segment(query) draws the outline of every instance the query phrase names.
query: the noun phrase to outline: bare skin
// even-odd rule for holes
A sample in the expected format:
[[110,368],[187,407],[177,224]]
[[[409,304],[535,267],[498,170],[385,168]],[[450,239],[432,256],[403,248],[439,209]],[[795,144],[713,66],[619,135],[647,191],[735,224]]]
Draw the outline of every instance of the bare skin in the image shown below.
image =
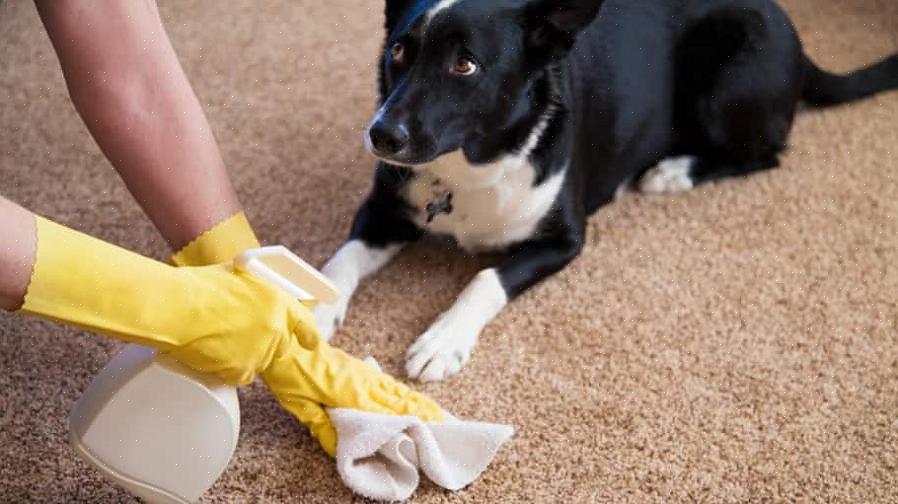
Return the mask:
[[98,144],[125,182],[130,191],[174,250],[178,250],[202,233],[240,210],[240,205],[227,173],[210,125],[168,39],[154,0],[37,0],[36,5],[57,53],[73,103]]
[[[94,138],[136,199],[174,250],[180,249],[198,236],[241,210],[210,126],[197,98],[186,77],[164,29],[155,0],[36,0],[37,8],[57,53],[73,103]],[[34,215],[0,196],[0,236],[4,236],[0,251],[0,308],[13,311],[22,305],[33,267],[36,243]]]
[[0,236],[6,237],[0,247],[0,308],[7,310],[17,310],[21,305],[31,277],[36,251],[36,237],[34,216],[28,211],[0,196]]

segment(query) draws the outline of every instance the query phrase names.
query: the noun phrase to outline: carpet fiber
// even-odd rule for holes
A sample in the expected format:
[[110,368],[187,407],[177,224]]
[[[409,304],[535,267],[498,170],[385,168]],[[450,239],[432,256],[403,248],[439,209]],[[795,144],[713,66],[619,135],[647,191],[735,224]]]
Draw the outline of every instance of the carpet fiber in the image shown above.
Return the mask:
[[[424,485],[414,499],[419,503],[760,501],[895,502],[898,492],[898,93],[839,109],[805,113],[798,119],[782,169],[741,180],[723,181],[686,194],[656,197],[631,196],[592,217],[585,252],[575,263],[510,306],[486,331],[464,373],[444,383],[418,386],[459,416],[514,424],[519,431],[481,480],[456,495]],[[283,243],[319,266],[342,243],[353,213],[369,187],[372,165],[360,137],[374,107],[374,79],[382,20],[380,0],[209,1],[160,3],[172,39],[205,107],[247,211],[265,243]],[[12,0],[0,4],[0,193],[55,220],[157,258],[170,253],[101,155],[71,106],[51,47],[30,1]],[[65,419],[80,393],[119,346],[105,338],[13,316],[0,316],[0,502],[129,501],[129,497],[101,479],[67,447]],[[360,356],[374,354],[390,373],[401,375],[403,352],[490,258],[466,257],[437,244],[415,245],[361,288],[335,343]],[[333,464],[259,384],[241,391],[243,431],[235,460],[207,497],[208,502],[345,502],[354,499],[340,483]],[[816,62],[831,70],[847,71],[898,50],[898,4],[892,0],[784,0]]]

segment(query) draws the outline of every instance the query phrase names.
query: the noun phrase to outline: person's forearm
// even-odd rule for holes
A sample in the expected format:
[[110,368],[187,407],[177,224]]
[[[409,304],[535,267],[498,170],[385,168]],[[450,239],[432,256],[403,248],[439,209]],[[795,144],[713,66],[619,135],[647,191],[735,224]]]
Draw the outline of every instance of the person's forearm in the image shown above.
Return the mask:
[[36,242],[35,222],[33,214],[0,196],[0,235],[3,241],[0,247],[0,309],[11,311],[18,309],[22,305],[32,273],[35,258]]
[[174,250],[178,250],[197,236],[240,210],[240,205],[230,182],[210,126],[170,44],[153,0],[36,0],[38,9],[58,55],[73,102],[102,150],[124,180],[130,190]]

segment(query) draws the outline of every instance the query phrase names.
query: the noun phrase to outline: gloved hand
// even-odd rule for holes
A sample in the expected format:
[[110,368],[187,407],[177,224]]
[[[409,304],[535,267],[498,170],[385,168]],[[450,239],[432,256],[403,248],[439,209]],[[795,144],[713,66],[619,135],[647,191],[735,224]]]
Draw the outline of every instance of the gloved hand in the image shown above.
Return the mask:
[[329,345],[321,339],[313,325],[303,326],[304,331],[297,331],[295,339],[291,340],[286,351],[277,355],[262,374],[264,380],[281,405],[309,428],[311,433],[330,456],[335,457],[336,453],[337,435],[326,412],[326,408],[347,408],[388,415],[414,415],[426,422],[444,420],[445,416],[440,407],[429,398],[412,390],[390,376],[381,372],[363,361]]
[[[384,414],[417,415],[425,421],[443,420],[443,411],[430,399],[413,391],[399,382],[342,351],[329,346],[319,337],[312,315],[302,307],[295,315],[303,322],[294,327],[294,338],[290,340],[284,352],[278,354],[262,376],[269,388],[283,407],[308,427],[328,455],[335,456],[337,438],[325,408],[349,408]],[[260,246],[244,214],[239,213],[201,235],[173,257],[174,264],[198,266],[217,261],[230,261],[245,250]]]
[[301,325],[311,326],[312,318],[296,301],[284,292],[246,273],[234,272],[230,265],[176,268],[144,257],[40,218],[36,216],[37,252],[34,270],[21,312],[73,325],[167,352],[190,367],[216,375],[229,384],[247,384],[271,363],[275,355],[290,349],[294,329]]

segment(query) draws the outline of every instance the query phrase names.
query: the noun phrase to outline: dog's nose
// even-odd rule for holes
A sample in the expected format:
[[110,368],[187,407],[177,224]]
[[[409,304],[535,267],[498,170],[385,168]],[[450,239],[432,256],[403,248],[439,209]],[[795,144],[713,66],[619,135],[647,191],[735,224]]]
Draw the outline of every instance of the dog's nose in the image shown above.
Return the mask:
[[372,125],[369,130],[370,142],[377,154],[386,155],[393,155],[398,153],[404,149],[408,144],[409,138],[408,132],[406,128],[400,124],[391,125],[379,120]]

